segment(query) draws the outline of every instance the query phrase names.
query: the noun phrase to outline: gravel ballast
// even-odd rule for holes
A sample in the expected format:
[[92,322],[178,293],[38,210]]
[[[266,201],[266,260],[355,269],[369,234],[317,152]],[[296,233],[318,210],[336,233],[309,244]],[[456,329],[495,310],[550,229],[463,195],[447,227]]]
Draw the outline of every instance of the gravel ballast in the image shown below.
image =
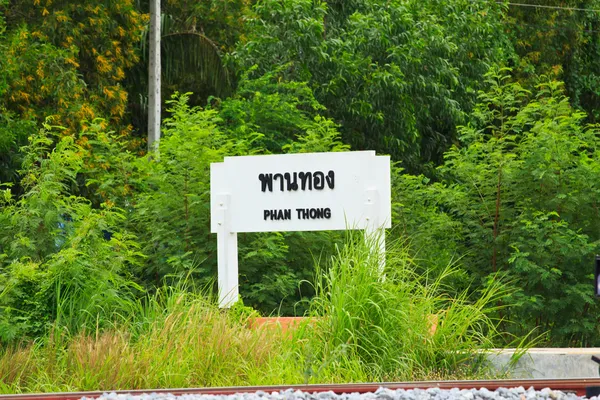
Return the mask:
[[[261,391],[250,393],[242,393],[231,395],[217,395],[195,394],[174,395],[167,393],[157,393],[137,395],[106,393],[98,399],[103,400],[574,400],[586,398],[572,393],[567,393],[547,388],[537,391],[532,388],[526,389],[522,387],[516,388],[500,388],[494,391],[483,388],[479,389],[447,389],[433,388],[427,389],[393,390],[382,388],[373,393],[358,393],[336,394],[332,392],[311,393],[293,389],[268,393]],[[82,400],[90,400],[83,397]],[[592,400],[598,400],[595,396]]]

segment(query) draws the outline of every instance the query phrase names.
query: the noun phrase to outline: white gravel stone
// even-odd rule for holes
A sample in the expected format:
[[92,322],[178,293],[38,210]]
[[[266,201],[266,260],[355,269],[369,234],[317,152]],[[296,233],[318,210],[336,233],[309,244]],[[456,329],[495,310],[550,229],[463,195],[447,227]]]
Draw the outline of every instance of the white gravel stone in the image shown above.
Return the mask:
[[[318,393],[310,393],[292,389],[277,392],[267,393],[263,391],[258,391],[254,393],[243,393],[225,396],[188,394],[177,396],[167,393],[156,393],[137,395],[109,393],[104,394],[97,400],[577,400],[585,398],[571,393],[566,393],[547,388],[537,391],[532,388],[526,389],[522,387],[516,388],[502,388],[492,391],[485,388],[468,390],[455,388],[447,390],[438,388],[406,390],[402,389],[392,390],[385,388],[379,388],[375,393],[350,393],[338,395],[331,391]],[[593,396],[590,400],[600,400]],[[81,400],[91,400],[84,397]]]

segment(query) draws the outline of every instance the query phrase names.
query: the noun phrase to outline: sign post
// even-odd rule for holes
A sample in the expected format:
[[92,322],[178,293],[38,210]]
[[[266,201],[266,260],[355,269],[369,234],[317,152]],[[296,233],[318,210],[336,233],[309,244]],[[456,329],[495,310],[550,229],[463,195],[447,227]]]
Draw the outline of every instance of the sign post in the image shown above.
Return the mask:
[[218,279],[220,307],[230,307],[238,298],[237,232],[306,231],[363,229],[368,240],[375,246],[374,253],[380,255],[379,265],[383,272],[385,253],[385,228],[391,227],[390,156],[376,156],[374,151],[332,153],[313,153],[281,155],[226,157],[223,163],[211,163],[211,232],[217,233],[218,249]]
[[217,214],[218,214],[217,246],[218,258],[218,285],[220,292],[219,296],[220,304],[234,304],[238,297],[238,260],[237,233],[231,231],[230,225],[230,216],[229,212],[230,194],[223,193],[217,195],[217,200],[219,205]]

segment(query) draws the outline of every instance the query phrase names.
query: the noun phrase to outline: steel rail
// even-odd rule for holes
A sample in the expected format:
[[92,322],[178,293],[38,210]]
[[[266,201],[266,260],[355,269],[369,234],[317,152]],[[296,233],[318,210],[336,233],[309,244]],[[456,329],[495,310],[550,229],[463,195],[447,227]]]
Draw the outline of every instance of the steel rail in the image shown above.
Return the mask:
[[460,381],[429,381],[407,382],[362,383],[342,384],[290,385],[261,386],[227,387],[197,388],[125,390],[113,390],[109,389],[102,391],[50,393],[0,395],[0,400],[77,400],[85,397],[89,399],[98,397],[105,393],[113,392],[121,394],[139,395],[146,393],[170,393],[174,395],[193,394],[230,395],[230,394],[263,391],[268,393],[275,392],[292,388],[312,393],[332,391],[337,394],[346,393],[363,393],[376,391],[379,387],[383,387],[394,390],[398,389],[433,388],[449,389],[453,388],[464,389],[474,389],[485,388],[493,390],[503,387],[508,388],[521,387],[528,388],[532,387],[537,390],[548,388],[565,392],[575,393],[580,396],[585,396],[586,387],[593,386],[600,386],[600,378],[587,378],[583,379],[543,379],[521,380],[482,380]]

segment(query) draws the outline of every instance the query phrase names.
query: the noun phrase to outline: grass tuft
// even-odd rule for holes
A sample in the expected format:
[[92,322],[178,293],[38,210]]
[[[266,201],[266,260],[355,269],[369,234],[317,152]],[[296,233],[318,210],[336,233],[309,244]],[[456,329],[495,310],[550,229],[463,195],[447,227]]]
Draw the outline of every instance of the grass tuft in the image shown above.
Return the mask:
[[457,296],[450,295],[455,291],[444,284],[459,270],[450,265],[434,279],[419,275],[406,243],[398,242],[388,245],[385,268],[381,274],[380,254],[373,254],[377,238],[362,240],[353,234],[348,241],[353,244],[342,247],[328,269],[317,266],[316,295],[313,304],[313,314],[324,316],[320,339],[323,343],[325,354],[346,354],[345,360],[359,361],[369,377],[376,381],[426,379],[432,377],[477,377],[491,373],[477,360],[479,351],[492,348],[499,338],[497,328],[500,321],[496,317],[499,305],[511,293],[507,286],[499,280],[492,280],[473,300],[466,290]]

